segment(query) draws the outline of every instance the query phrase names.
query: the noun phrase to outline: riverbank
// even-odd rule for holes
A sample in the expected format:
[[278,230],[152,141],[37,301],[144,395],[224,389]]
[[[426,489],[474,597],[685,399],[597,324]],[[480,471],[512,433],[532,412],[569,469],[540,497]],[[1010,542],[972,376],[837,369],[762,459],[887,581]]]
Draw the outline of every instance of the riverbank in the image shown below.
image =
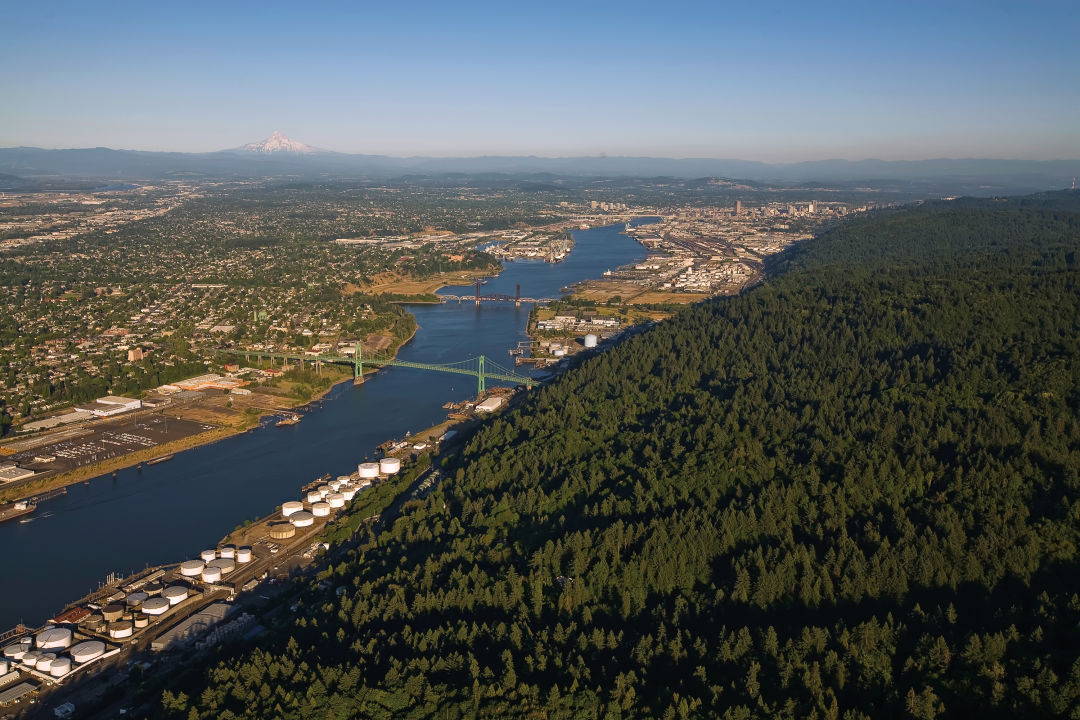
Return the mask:
[[[0,489],[0,502],[13,502],[34,497],[47,492],[144,464],[151,460],[210,445],[244,433],[258,426],[263,419],[289,411],[302,411],[320,401],[337,386],[354,381],[350,374],[314,392],[309,399],[300,399],[287,395],[273,395],[275,400],[281,401],[281,406],[273,408],[261,408],[256,415],[239,411],[235,413],[237,421],[214,429],[77,468],[39,480],[30,480],[15,487]],[[393,348],[392,356],[414,338],[419,327],[415,322],[411,334]],[[364,375],[377,372],[378,368],[369,366],[364,368]],[[169,415],[168,410],[162,410],[159,415]]]
[[[473,284],[478,280],[495,276],[502,272],[502,266],[483,269],[450,273],[441,273],[430,278],[422,279],[404,278],[393,273],[376,276],[371,285],[363,287],[349,283],[345,286],[344,293],[383,294],[406,296],[415,296],[434,295],[438,289],[444,286]],[[418,303],[437,302],[430,300],[423,300]]]

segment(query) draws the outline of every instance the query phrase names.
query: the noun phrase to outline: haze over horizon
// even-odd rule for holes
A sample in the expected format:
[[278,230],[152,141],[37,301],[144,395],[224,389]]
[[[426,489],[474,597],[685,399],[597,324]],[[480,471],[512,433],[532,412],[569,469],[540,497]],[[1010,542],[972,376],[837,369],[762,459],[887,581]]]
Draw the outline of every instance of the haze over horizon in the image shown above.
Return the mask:
[[89,147],[207,153],[261,140],[275,130],[310,146],[339,152],[397,156],[628,156],[737,159],[775,163],[828,159],[916,160],[934,158],[1070,159],[1080,157],[1080,97],[1073,75],[1080,55],[1073,44],[1080,22],[1067,3],[917,3],[889,9],[846,3],[817,8],[789,2],[764,9],[677,3],[659,9],[642,4],[511,6],[480,4],[369,9],[334,3],[313,9],[274,3],[193,4],[181,14],[164,7],[117,2],[94,5],[12,6],[0,31],[0,57],[12,71],[2,83],[6,101],[0,109],[0,146]]

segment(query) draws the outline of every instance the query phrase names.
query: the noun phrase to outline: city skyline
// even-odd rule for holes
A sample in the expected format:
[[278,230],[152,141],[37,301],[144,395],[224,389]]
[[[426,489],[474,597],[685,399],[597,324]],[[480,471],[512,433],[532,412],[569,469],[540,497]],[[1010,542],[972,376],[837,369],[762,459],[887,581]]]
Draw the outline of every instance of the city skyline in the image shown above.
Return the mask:
[[279,4],[195,4],[183,13],[133,4],[22,6],[8,9],[0,55],[13,70],[2,83],[7,101],[0,110],[0,146],[93,147],[209,153],[263,139],[275,130],[314,147],[346,153],[444,157],[490,155],[699,157],[786,163],[829,158],[903,160],[982,157],[1046,160],[1080,157],[1080,135],[1075,128],[1080,99],[1071,76],[1079,56],[1071,40],[1080,24],[1064,2],[1034,5],[953,3],[945,6],[920,3],[894,9],[842,4],[811,8],[785,3],[765,9],[727,8],[681,3],[660,10],[639,4],[521,7],[476,4],[451,8],[417,3],[404,9],[371,9],[329,4],[305,11]]

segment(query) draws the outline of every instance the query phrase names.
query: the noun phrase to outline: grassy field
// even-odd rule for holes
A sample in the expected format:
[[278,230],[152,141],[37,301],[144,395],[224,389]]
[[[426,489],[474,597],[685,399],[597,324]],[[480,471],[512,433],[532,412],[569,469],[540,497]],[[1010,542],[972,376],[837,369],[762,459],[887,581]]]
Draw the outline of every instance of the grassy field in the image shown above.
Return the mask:
[[464,285],[474,283],[476,279],[491,276],[494,271],[476,271],[468,272],[443,273],[429,278],[418,279],[393,273],[387,273],[377,276],[371,285],[361,286],[349,283],[345,287],[345,292],[349,293],[417,295],[433,293],[441,287],[448,285]]

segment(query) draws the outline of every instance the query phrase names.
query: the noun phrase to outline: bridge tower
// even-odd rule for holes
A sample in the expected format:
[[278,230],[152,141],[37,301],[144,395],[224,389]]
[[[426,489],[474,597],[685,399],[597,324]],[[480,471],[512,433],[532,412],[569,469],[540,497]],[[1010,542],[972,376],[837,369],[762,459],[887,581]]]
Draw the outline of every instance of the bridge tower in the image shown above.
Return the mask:
[[516,284],[515,307],[520,307],[521,301],[520,284]]
[[360,342],[355,343],[354,356],[354,361],[353,365],[354,373],[354,382],[363,382],[363,374],[362,347]]
[[485,355],[480,355],[478,359],[478,370],[477,374],[478,378],[478,391],[477,396],[478,398],[485,393]]
[[477,279],[476,286],[476,294],[475,299],[478,306],[481,304],[481,281]]

